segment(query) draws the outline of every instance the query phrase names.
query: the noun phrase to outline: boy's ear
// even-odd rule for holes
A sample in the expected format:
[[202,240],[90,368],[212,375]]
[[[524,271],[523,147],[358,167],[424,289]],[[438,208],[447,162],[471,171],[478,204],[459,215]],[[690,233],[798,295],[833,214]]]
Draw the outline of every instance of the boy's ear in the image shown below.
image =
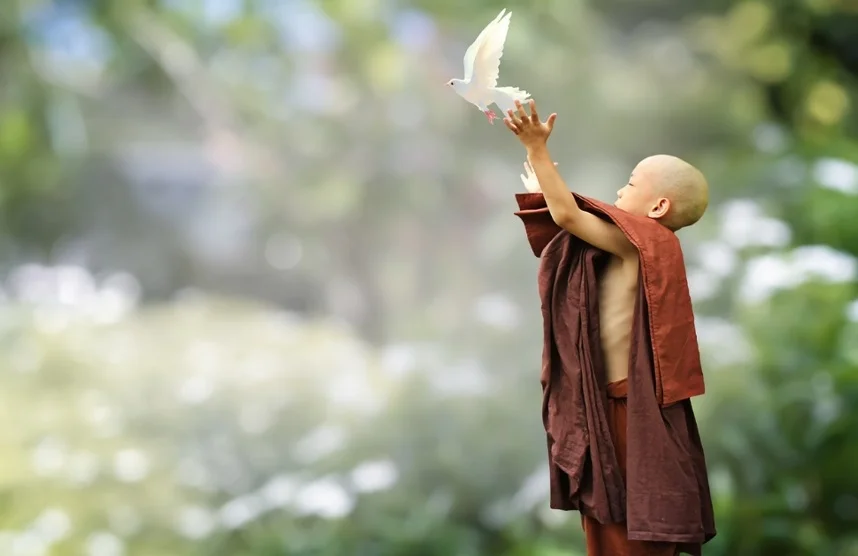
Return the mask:
[[648,215],[651,218],[656,218],[654,219],[663,218],[667,214],[670,208],[670,199],[662,197],[658,199],[655,205],[651,209]]

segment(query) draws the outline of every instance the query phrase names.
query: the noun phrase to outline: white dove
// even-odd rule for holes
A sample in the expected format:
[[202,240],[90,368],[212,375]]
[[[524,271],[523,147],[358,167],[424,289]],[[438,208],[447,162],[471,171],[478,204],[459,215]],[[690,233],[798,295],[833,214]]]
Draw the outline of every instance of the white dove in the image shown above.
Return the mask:
[[529,93],[514,87],[497,87],[500,61],[509,27],[511,14],[504,9],[492,22],[487,25],[467,50],[464,57],[464,79],[450,79],[447,85],[453,88],[457,94],[476,106],[486,115],[491,124],[499,117],[495,112],[489,109],[489,105],[494,104],[504,113],[515,108],[515,100],[525,101],[530,97]]

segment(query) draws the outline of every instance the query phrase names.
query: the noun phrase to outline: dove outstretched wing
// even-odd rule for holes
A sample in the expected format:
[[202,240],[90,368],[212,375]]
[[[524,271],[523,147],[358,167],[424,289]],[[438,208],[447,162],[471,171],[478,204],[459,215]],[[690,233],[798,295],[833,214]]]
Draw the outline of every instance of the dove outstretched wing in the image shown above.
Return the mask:
[[473,76],[471,81],[475,87],[488,89],[496,87],[499,74],[500,61],[503,54],[504,45],[509,29],[511,13],[506,13],[490,26],[482,42],[475,53],[473,68]]
[[[496,18],[483,29],[473,43],[467,48],[464,58],[464,81],[470,81],[474,73],[474,69],[478,51],[486,41],[487,37],[493,34],[493,30],[506,14],[506,9],[503,9]],[[508,29],[508,20],[507,27]]]

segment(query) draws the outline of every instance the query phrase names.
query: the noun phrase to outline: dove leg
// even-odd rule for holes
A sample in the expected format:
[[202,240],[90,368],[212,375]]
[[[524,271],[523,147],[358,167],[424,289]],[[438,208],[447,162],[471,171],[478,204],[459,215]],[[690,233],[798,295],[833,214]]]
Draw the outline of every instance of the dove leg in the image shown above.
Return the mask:
[[479,107],[481,111],[485,114],[489,122],[489,123],[493,125],[495,119],[499,119],[499,116],[492,110],[487,107],[489,106],[484,106],[480,105]]

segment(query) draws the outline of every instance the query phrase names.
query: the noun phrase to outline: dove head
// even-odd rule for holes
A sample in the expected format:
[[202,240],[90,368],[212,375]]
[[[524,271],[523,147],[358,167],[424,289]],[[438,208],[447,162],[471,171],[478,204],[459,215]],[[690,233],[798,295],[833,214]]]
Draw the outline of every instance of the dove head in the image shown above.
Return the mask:
[[628,212],[655,219],[673,231],[692,225],[701,218],[708,205],[708,185],[704,176],[697,168],[677,157],[666,155],[654,155],[643,160],[635,167],[627,184],[617,192],[616,207]]
[[465,91],[467,87],[467,83],[463,80],[454,78],[447,82],[447,86],[452,87],[456,92],[461,94]]

